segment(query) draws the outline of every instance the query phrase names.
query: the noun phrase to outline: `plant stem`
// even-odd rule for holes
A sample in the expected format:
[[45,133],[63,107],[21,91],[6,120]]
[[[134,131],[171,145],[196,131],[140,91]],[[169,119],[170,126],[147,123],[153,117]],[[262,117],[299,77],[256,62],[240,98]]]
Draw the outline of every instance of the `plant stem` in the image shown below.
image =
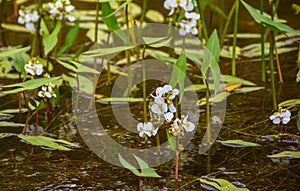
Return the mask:
[[209,84],[207,83],[208,79],[206,82],[206,91],[205,89],[206,95],[206,124],[207,128],[206,130],[207,136],[207,140],[208,144],[210,144],[211,138],[210,130],[211,132],[210,125],[210,112],[209,97],[210,99],[209,93],[210,95]]
[[274,39],[274,46],[276,61],[277,67],[279,79],[280,83],[283,83],[283,79],[281,69],[279,58],[276,45],[276,41]]
[[147,6],[147,0],[143,0],[142,9],[142,11],[140,21],[140,30],[142,28],[142,24],[143,24],[146,12]]
[[[274,70],[274,45],[275,41],[274,32],[272,29],[270,32],[270,49],[269,53],[270,61],[270,70],[271,80],[272,92],[273,108],[275,110],[277,109],[276,96],[275,87]],[[274,3],[272,0],[271,5],[271,15],[272,21],[274,18]]]
[[235,14],[234,27],[233,41],[232,58],[232,76],[236,76],[236,45],[237,39],[238,23],[239,7],[239,0],[236,0]]
[[[19,98],[19,121],[21,121],[22,115],[22,93],[24,92],[20,92],[19,94],[18,92]],[[19,83],[22,81],[21,76],[21,72],[19,72]]]
[[235,1],[228,15],[226,22],[224,26],[224,28],[222,32],[222,34],[220,40],[220,47],[222,47],[224,42],[225,37],[227,33],[228,28],[233,14],[236,6],[237,6],[237,2]]
[[180,137],[176,136],[176,149],[175,153],[176,151],[175,166],[175,186],[176,190],[179,190],[178,180],[179,176],[179,171],[178,173],[179,167],[179,152],[180,154],[179,149],[179,138]]
[[46,100],[46,110],[47,122],[47,126],[49,126],[50,122],[50,101],[48,97]]
[[[130,50],[126,50],[127,68],[128,66],[128,84],[127,95],[129,95],[132,84],[132,76],[130,67],[131,65],[131,50],[129,49]],[[129,23],[128,10],[128,5],[125,6],[125,11],[126,25],[128,32],[128,34],[130,34],[129,29],[130,31],[129,27]],[[130,43],[130,40],[129,41]]]
[[96,1],[96,11],[95,26],[95,30],[94,39],[94,43],[97,43],[98,39],[98,27],[99,13],[99,1]]
[[201,21],[202,29],[204,36],[205,41],[207,42],[208,38],[208,34],[206,25],[204,16],[203,11],[200,4],[200,0],[196,0],[198,11],[200,15]]
[[[261,40],[261,57],[262,61],[261,65],[262,69],[262,82],[266,82],[266,78],[265,65],[265,52],[264,48],[265,50],[264,43],[265,43],[264,38],[264,27],[262,23],[260,24]],[[263,14],[263,0],[260,0],[260,13]]]

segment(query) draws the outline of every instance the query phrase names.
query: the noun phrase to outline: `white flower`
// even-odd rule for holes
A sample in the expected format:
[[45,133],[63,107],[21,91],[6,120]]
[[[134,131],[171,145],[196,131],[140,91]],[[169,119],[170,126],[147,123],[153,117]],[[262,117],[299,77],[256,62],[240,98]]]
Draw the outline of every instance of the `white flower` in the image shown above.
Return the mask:
[[168,112],[164,114],[164,117],[167,122],[171,122],[174,116],[175,115],[171,112]]
[[27,73],[28,73],[34,76],[37,75],[41,75],[43,72],[43,65],[41,64],[39,64],[39,62],[36,58],[32,58],[24,67],[24,68],[26,72]]
[[154,104],[151,107],[152,112],[157,114],[161,114],[166,113],[168,109],[168,105],[165,102],[164,98],[160,97],[161,96],[156,96],[154,100]]
[[184,36],[190,33],[194,35],[197,35],[198,34],[197,21],[193,19],[189,21],[187,20],[181,20],[180,24],[179,22],[180,27],[179,32],[180,35]]
[[175,113],[176,111],[176,109],[173,103],[172,103],[168,105],[168,108],[171,113]]
[[30,30],[33,31],[37,30],[36,29],[35,27],[35,23],[39,20],[39,15],[37,11],[33,9],[29,10],[27,10],[24,8],[23,8],[18,11],[19,14],[18,21],[19,24],[25,24],[25,27]]
[[49,9],[49,13],[51,18],[54,19],[62,20],[64,18],[71,22],[75,21],[76,19],[75,17],[71,15],[71,12],[74,11],[75,7],[72,5],[71,4],[69,0],[56,0],[58,1],[48,3]]
[[195,8],[194,7],[192,0],[180,0],[179,6],[181,7],[186,11],[191,11]]
[[50,83],[48,84],[44,84],[46,85],[42,86],[41,90],[38,92],[38,96],[43,98],[46,97],[48,98],[57,97],[57,96],[53,90],[52,88],[54,87],[54,84]]
[[182,124],[183,128],[187,131],[185,132],[191,132],[195,129],[195,125],[192,123],[188,121],[187,120],[188,116],[187,116],[183,119]]
[[177,0],[165,0],[164,5],[163,5],[165,9],[170,10],[169,15],[169,16],[173,14],[175,9],[176,7],[177,9],[178,5],[179,5]]
[[137,128],[137,129],[139,132],[139,136],[142,137],[145,135],[149,136],[147,137],[155,136],[157,134],[158,128],[155,129],[153,126],[154,125],[150,122],[146,122],[148,123],[138,123]]
[[270,121],[271,119],[274,124],[278,124],[282,122],[283,124],[287,124],[290,120],[291,114],[289,110],[283,109],[280,108],[278,112],[276,112],[272,115],[270,117]]
[[186,11],[185,16],[187,19],[199,20],[200,19],[200,15],[195,12],[189,12],[191,13],[187,12]]

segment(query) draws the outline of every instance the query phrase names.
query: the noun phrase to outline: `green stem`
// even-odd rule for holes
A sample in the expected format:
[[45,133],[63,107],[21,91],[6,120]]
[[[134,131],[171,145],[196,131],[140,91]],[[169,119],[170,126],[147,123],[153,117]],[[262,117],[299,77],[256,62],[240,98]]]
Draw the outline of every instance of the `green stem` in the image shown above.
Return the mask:
[[299,70],[300,68],[300,44],[299,42],[298,55],[298,59],[297,61],[298,65]]
[[147,4],[147,0],[143,0],[142,9],[142,11],[140,21],[140,28],[141,28],[144,21],[145,16],[146,12]]
[[[265,44],[264,37],[265,39],[264,34],[264,27],[262,23],[260,24],[261,40],[261,57],[262,61],[261,65],[262,69],[262,82],[266,82],[266,78],[265,65],[265,52],[264,48],[265,50],[264,42]],[[263,14],[263,0],[260,0],[260,13]]]
[[[144,63],[142,64],[143,68],[142,66],[143,72],[142,70],[143,74],[143,104],[144,118],[144,122],[148,121],[147,120],[147,93],[146,78],[146,71]],[[143,50],[142,57],[142,61],[144,60],[145,50],[146,47],[144,45]]]
[[[221,15],[220,17],[219,24],[219,34],[222,34],[224,27],[224,19]],[[224,10],[225,8],[225,1],[223,0],[221,0],[221,9]]]
[[[129,49],[130,50],[126,50],[127,68],[128,66],[128,85],[127,94],[129,95],[132,84],[132,76],[130,67],[131,65],[131,50]],[[128,34],[130,34],[129,29],[130,31],[129,27],[129,23],[128,10],[128,5],[126,5],[125,8],[125,13],[126,25],[128,32]]]
[[232,58],[232,76],[236,76],[236,45],[237,39],[238,23],[239,7],[239,0],[236,0],[235,14],[234,27],[233,41]]
[[207,42],[208,40],[208,34],[206,25],[204,16],[203,11],[200,4],[200,0],[196,0],[198,12],[199,12],[201,20],[202,29],[204,36],[205,41]]
[[236,0],[232,7],[228,15],[226,22],[224,26],[224,28],[222,32],[222,34],[220,40],[220,47],[222,47],[224,42],[224,40],[226,36],[229,25],[234,12],[235,8],[237,4]]
[[180,189],[178,187],[179,169],[179,152],[180,154],[179,149],[179,138],[180,137],[176,136],[176,149],[175,153],[176,151],[175,166],[175,178],[176,190]]
[[99,1],[96,1],[96,11],[95,26],[95,31],[94,38],[94,42],[97,43],[98,39],[98,27],[99,13]]
[[[270,49],[269,53],[270,61],[270,67],[271,83],[272,91],[273,109],[275,110],[277,109],[276,96],[275,87],[274,70],[274,49],[275,37],[274,32],[272,29],[270,32]],[[274,3],[272,0],[271,5],[271,15],[272,21],[274,18]]]
[[205,84],[206,82],[206,87],[205,91],[206,95],[206,123],[207,129],[206,128],[207,137],[207,141],[209,145],[211,141],[210,126],[210,105],[209,100],[210,96],[209,93],[210,95],[209,85],[206,80]]

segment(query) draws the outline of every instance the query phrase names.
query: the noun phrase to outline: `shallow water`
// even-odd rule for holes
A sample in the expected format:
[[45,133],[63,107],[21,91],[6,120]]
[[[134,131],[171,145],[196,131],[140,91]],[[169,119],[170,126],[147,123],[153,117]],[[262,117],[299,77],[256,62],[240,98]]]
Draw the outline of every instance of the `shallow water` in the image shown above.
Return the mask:
[[[266,156],[286,150],[299,151],[299,142],[290,138],[278,140],[273,138],[261,139],[261,136],[279,134],[279,128],[271,123],[269,117],[272,113],[272,107],[271,92],[269,82],[265,85],[260,82],[260,62],[253,59],[240,59],[237,65],[237,76],[251,81],[267,88],[259,91],[243,94],[234,94],[228,97],[225,120],[217,141],[212,146],[209,151],[204,154],[199,154],[199,146],[205,130],[205,113],[201,113],[197,132],[180,156],[179,174],[181,190],[207,190],[200,186],[199,177],[206,175],[225,179],[240,187],[246,187],[250,190],[300,190],[300,166],[299,159],[271,159]],[[51,115],[56,119],[47,130],[45,135],[61,138],[78,144],[78,148],[75,148],[68,152],[52,150],[45,148],[34,147],[23,142],[13,135],[0,139],[0,190],[136,190],[139,182],[138,178],[127,170],[110,164],[94,154],[82,139],[75,124],[72,112],[72,105],[71,88],[63,87],[59,90],[62,98],[57,110]],[[111,104],[103,103],[96,103],[97,114],[106,129],[106,133],[123,146],[143,148],[148,146],[137,135],[123,128],[114,117]],[[276,83],[276,91],[278,103],[288,99],[300,98],[300,86],[295,80],[297,69],[297,50],[289,53],[280,55],[280,59],[283,73],[284,84]],[[163,178],[158,179],[150,178],[141,178],[143,190],[162,190],[164,187],[174,191],[174,159],[155,168]],[[230,139],[240,139],[258,143],[262,146],[251,148],[229,147],[218,142]],[[18,99],[16,95],[1,97],[0,109],[18,108]],[[300,136],[296,126],[296,117],[299,107],[292,110],[292,119],[284,128],[284,132]],[[106,94],[110,88],[105,82],[106,72],[98,82],[97,94]],[[135,118],[141,117],[142,103],[130,104],[130,110]],[[292,21],[291,25],[297,28],[298,23],[293,20],[294,15],[280,7],[279,15]],[[221,59],[220,66],[223,74],[230,74],[231,61],[227,59]],[[0,133],[21,133],[22,128],[0,127]],[[23,123],[27,114],[25,113],[20,116],[16,114],[8,120],[18,122],[20,118]],[[14,33],[6,33],[7,43],[14,46],[10,39],[14,38]],[[46,127],[45,115],[41,115],[40,126]],[[0,84],[7,84],[12,82],[0,78]],[[242,23],[251,28],[253,24],[251,21]],[[150,139],[149,146],[155,146],[155,139]],[[101,132],[96,131],[94,135],[101,139]],[[246,41],[238,41],[242,45]],[[194,78],[196,83],[201,81]],[[151,92],[153,88],[146,91]],[[138,96],[142,92],[137,92]]]

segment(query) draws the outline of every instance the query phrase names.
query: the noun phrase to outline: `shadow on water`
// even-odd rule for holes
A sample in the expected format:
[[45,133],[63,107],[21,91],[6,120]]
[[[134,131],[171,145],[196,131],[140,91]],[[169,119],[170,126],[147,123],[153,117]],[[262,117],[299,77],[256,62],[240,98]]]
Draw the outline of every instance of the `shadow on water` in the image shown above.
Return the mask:
[[[209,154],[199,155],[199,145],[205,130],[204,114],[200,121],[198,129],[194,137],[185,150],[181,153],[180,168],[180,185],[184,186],[181,190],[206,190],[200,187],[199,177],[206,175],[226,179],[238,186],[242,187],[246,186],[249,190],[300,190],[300,164],[298,159],[271,159],[266,156],[286,150],[299,151],[299,139],[293,141],[271,137],[262,140],[261,136],[272,135],[280,133],[278,127],[273,125],[269,119],[272,112],[271,93],[268,83],[265,90],[258,91],[245,94],[232,94],[227,101],[227,107],[225,121],[217,140],[240,139],[258,143],[262,146],[251,148],[243,148],[229,147],[217,142],[210,148]],[[136,190],[138,179],[128,170],[109,164],[92,153],[78,134],[71,112],[72,110],[71,90],[67,87],[61,90],[64,102],[60,103],[60,110],[53,114],[56,119],[47,132],[51,136],[55,136],[69,141],[78,143],[79,147],[67,152],[52,150],[32,146],[22,142],[14,136],[8,136],[0,139],[0,190]],[[107,133],[121,144],[132,147],[145,147],[145,143],[138,138],[137,134],[128,132],[120,126],[114,118],[110,104],[103,104],[97,103],[97,110],[99,117],[107,129]],[[300,85],[295,82],[297,53],[294,51],[280,56],[285,84],[277,84],[276,89],[279,102],[289,99],[300,98]],[[142,178],[144,188],[153,188],[160,191],[164,188],[174,189],[174,161],[170,161],[156,168],[158,173],[164,177],[160,179]],[[260,62],[255,61],[249,60],[240,60],[238,64],[237,76],[261,85],[259,72]],[[6,97],[1,97],[0,109],[17,108],[18,99],[14,94]],[[296,111],[299,107],[292,110],[293,117],[288,125],[283,128],[286,133],[300,136],[296,126]],[[106,74],[104,74],[102,79],[100,79],[97,93],[104,94],[110,88],[105,84]],[[222,59],[220,65],[223,74],[230,74],[230,60]],[[22,129],[18,128],[6,128],[0,127],[0,133],[21,133]],[[141,104],[131,104],[133,115],[140,116]],[[287,18],[294,17],[280,6],[279,14]],[[4,33],[9,39],[13,38],[14,34]],[[12,120],[18,121],[19,115],[14,115]],[[0,80],[1,84],[8,83],[4,80]],[[292,25],[299,24],[294,19]],[[26,114],[21,117],[25,120]]]

